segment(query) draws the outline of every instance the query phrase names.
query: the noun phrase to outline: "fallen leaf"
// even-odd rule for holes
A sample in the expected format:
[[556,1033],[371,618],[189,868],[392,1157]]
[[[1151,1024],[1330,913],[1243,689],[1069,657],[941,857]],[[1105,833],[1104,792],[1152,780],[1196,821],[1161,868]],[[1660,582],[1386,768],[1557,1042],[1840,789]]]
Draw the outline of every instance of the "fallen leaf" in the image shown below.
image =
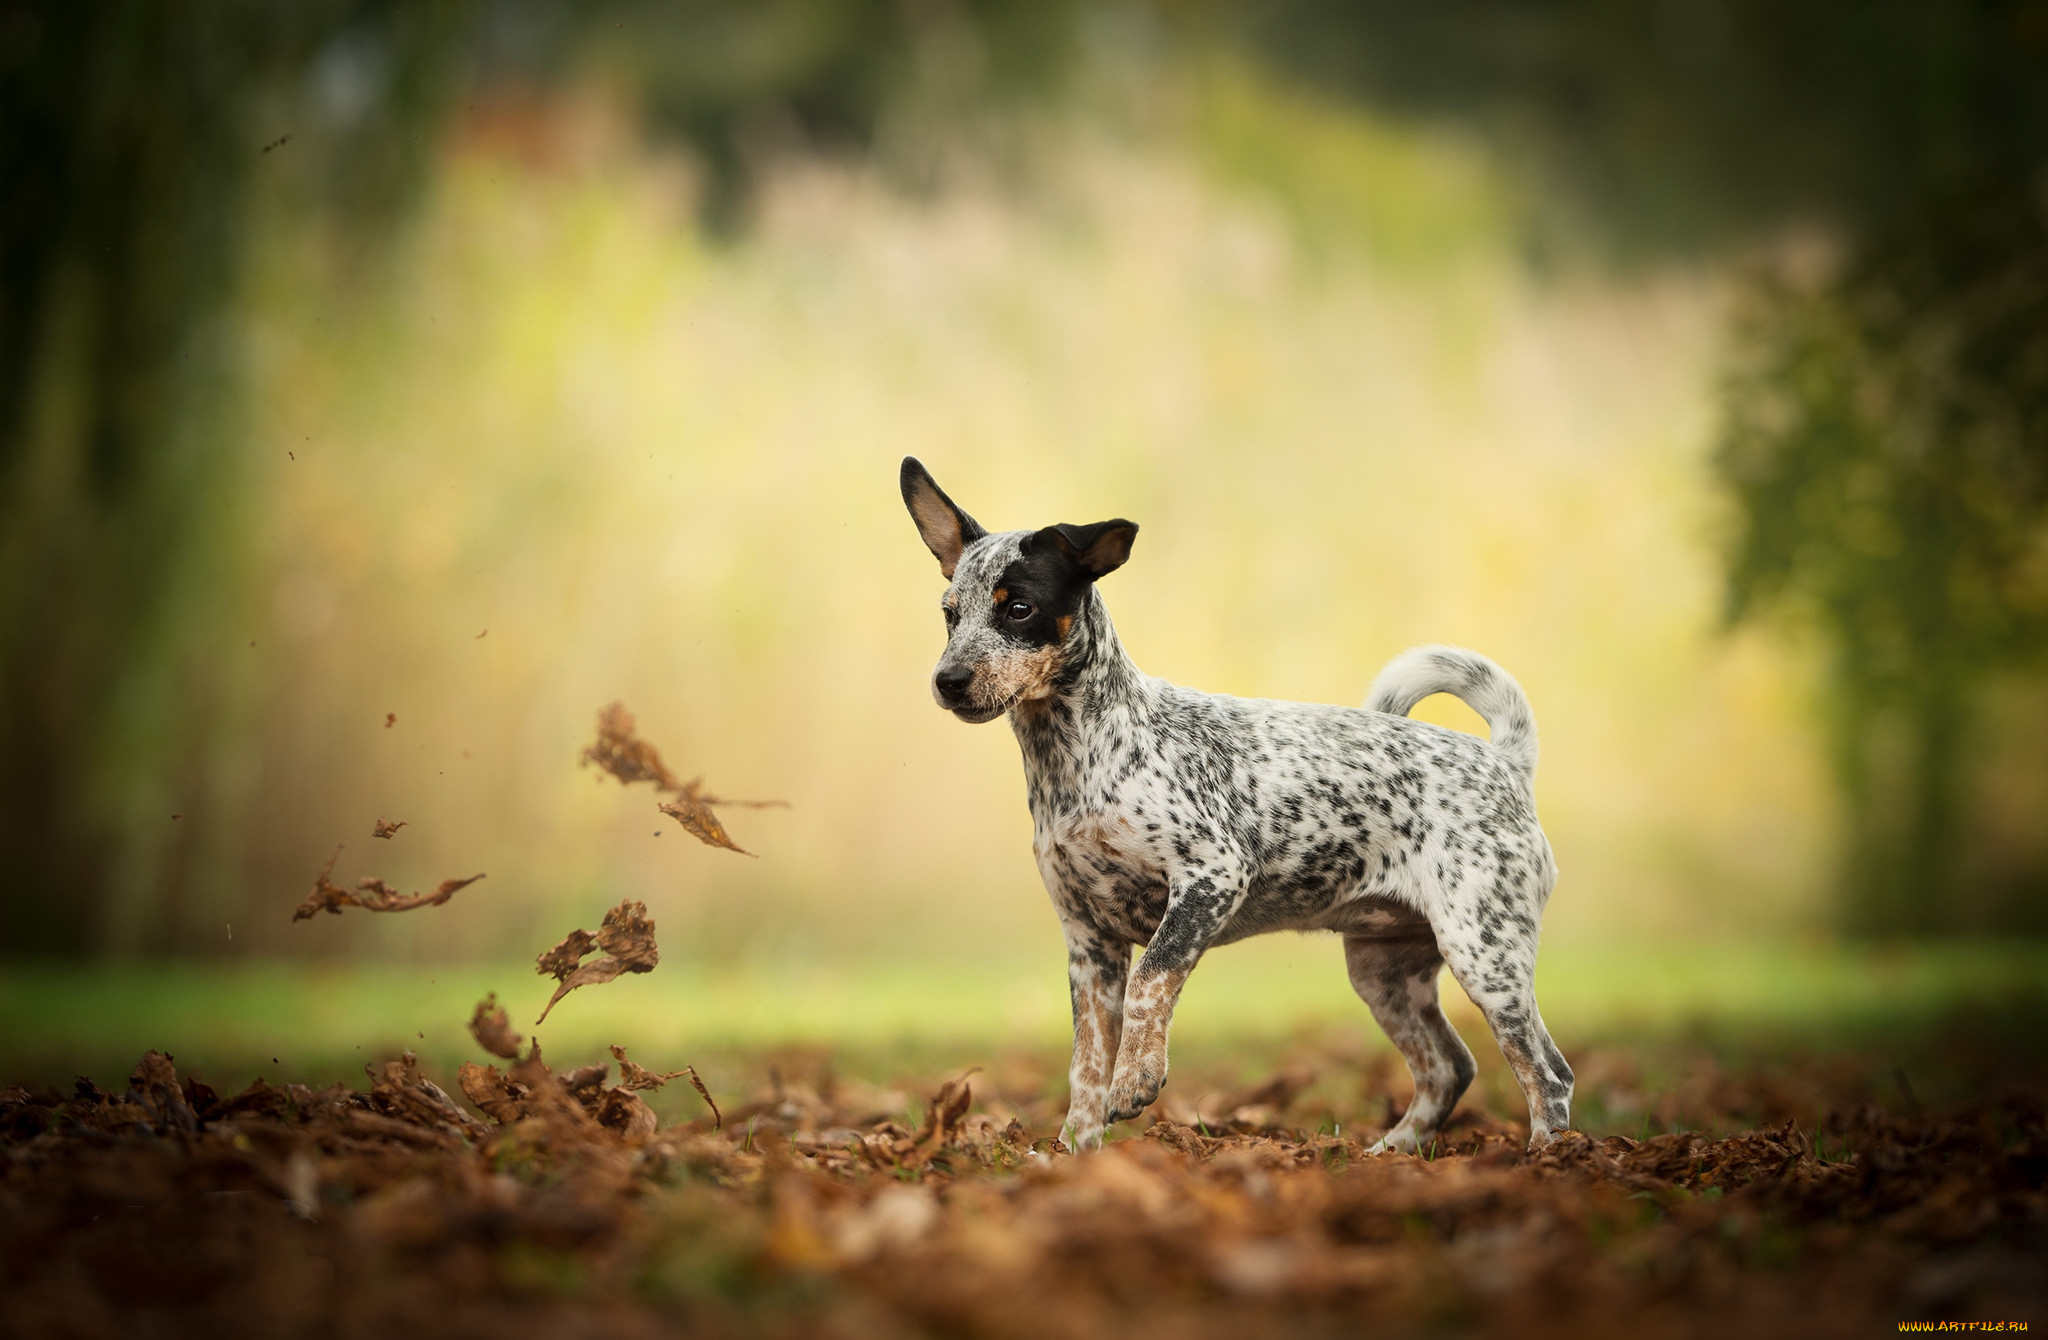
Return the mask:
[[478,1004],[469,1025],[470,1031],[480,1046],[492,1054],[507,1059],[515,1059],[518,1055],[521,1037],[511,1029],[508,1013],[493,992]]
[[722,1129],[722,1116],[717,1105],[693,1066],[685,1065],[682,1070],[663,1074],[652,1072],[629,1059],[626,1047],[611,1043],[609,1050],[621,1068],[620,1088],[642,1091],[657,1090],[671,1079],[686,1078],[710,1108],[714,1118],[714,1129]]
[[384,725],[387,730],[395,725],[396,717],[395,712],[387,712]]
[[598,1123],[630,1141],[637,1141],[653,1134],[658,1125],[656,1115],[637,1095],[621,1087],[604,1090],[596,1106],[595,1116]]
[[722,1130],[722,1115],[706,1086],[693,1067],[685,1066],[685,1076],[710,1108],[714,1119],[714,1131]]
[[[607,982],[625,973],[647,973],[659,964],[659,952],[654,937],[655,923],[647,917],[644,902],[626,901],[607,912],[595,938],[579,929],[537,958],[537,971],[542,975],[554,975],[561,983],[536,1021],[537,1027],[565,995],[579,987]],[[604,950],[604,956],[584,965],[580,961],[594,947]]]
[[525,1116],[530,1093],[524,1085],[510,1080],[494,1067],[465,1061],[458,1069],[458,1085],[471,1102],[499,1124],[509,1124]]
[[372,836],[376,838],[388,840],[399,830],[409,825],[409,821],[389,821],[380,817],[376,822]]
[[608,1049],[621,1068],[621,1087],[639,1091],[658,1090],[670,1080],[683,1077],[684,1071],[665,1073],[652,1072],[628,1058],[626,1048],[618,1044],[611,1044]]
[[382,1067],[366,1063],[365,1070],[372,1080],[371,1101],[387,1116],[438,1131],[444,1135],[458,1135],[477,1127],[478,1123],[445,1092],[420,1072],[415,1054],[406,1050],[398,1060],[385,1062]]

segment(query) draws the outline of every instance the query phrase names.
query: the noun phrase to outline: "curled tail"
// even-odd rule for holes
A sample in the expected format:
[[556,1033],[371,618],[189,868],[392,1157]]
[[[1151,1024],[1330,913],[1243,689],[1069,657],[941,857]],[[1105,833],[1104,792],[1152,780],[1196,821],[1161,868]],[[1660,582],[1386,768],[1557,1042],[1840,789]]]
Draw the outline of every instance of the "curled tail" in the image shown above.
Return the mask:
[[1532,784],[1539,751],[1536,726],[1527,698],[1517,681],[1489,658],[1467,649],[1440,645],[1414,648],[1396,657],[1377,675],[1364,704],[1370,709],[1404,716],[1422,699],[1440,691],[1462,699],[1489,724],[1492,745]]

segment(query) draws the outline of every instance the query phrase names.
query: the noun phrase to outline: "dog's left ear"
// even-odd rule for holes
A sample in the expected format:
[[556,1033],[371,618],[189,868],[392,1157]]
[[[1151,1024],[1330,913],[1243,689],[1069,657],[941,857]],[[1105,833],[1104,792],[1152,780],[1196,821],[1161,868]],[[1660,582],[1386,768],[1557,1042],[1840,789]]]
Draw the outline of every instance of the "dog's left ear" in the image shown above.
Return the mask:
[[1030,536],[1026,546],[1033,549],[1048,545],[1076,564],[1091,581],[1101,578],[1124,564],[1128,558],[1138,530],[1136,523],[1121,518],[1087,525],[1060,524],[1044,528]]
[[985,529],[955,504],[937,485],[923,465],[915,457],[905,457],[900,468],[900,486],[903,498],[925,543],[940,563],[943,576],[951,580],[964,547],[987,535]]

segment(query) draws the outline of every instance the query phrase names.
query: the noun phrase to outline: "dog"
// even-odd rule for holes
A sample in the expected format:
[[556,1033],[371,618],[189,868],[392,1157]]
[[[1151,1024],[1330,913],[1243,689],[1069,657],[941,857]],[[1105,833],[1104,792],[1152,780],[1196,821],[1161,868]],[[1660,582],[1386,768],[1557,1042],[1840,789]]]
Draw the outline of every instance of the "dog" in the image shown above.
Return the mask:
[[[969,724],[1007,715],[1023,754],[1037,865],[1066,937],[1074,1028],[1070,1105],[1060,1138],[1073,1151],[1099,1148],[1107,1124],[1139,1115],[1165,1083],[1171,1012],[1190,973],[1207,948],[1273,930],[1330,930],[1341,935],[1351,984],[1403,1056],[1414,1078],[1414,1102],[1371,1151],[1415,1151],[1439,1130],[1477,1071],[1471,1054],[1440,1009],[1437,980],[1444,964],[1480,1010],[1527,1098],[1532,1151],[1569,1128],[1574,1075],[1543,1024],[1532,987],[1539,926],[1557,872],[1533,805],[1536,724],[1520,685],[1490,660],[1466,649],[1423,646],[1395,658],[1374,682],[1364,708],[1236,698],[1193,691],[1141,673],[1120,644],[1096,584],[1127,561],[1139,527],[1126,519],[991,534],[952,501],[914,457],[899,472],[903,500],[949,584],[941,600],[948,640],[930,681],[937,704]],[[1458,695],[1489,723],[1490,741],[1408,719],[1406,712],[1436,691]]]

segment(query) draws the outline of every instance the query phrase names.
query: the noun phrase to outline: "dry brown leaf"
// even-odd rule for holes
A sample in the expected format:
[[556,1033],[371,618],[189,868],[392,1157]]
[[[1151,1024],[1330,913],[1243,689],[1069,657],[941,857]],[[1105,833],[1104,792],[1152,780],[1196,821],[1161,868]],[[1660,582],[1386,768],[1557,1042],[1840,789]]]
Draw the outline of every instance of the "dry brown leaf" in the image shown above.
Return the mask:
[[409,821],[390,821],[380,817],[376,822],[372,836],[379,839],[389,839],[399,830],[409,825]]
[[196,1130],[198,1122],[192,1108],[181,1090],[171,1057],[153,1050],[146,1053],[131,1074],[129,1100],[143,1107],[159,1130]]
[[322,912],[338,914],[344,906],[354,906],[377,912],[400,912],[444,904],[459,890],[484,878],[484,873],[465,878],[444,880],[432,893],[403,895],[381,878],[373,877],[362,879],[352,892],[331,881],[331,872],[340,852],[338,848],[317,876],[315,885],[294,912],[293,921],[309,919]]
[[459,1133],[476,1128],[478,1123],[444,1091],[421,1073],[414,1053],[406,1050],[397,1061],[366,1064],[365,1070],[372,1080],[371,1100],[385,1115],[446,1133]]
[[722,1131],[722,1116],[708,1089],[693,1067],[685,1066],[686,1077],[711,1110],[714,1120],[714,1131]]
[[[595,938],[579,929],[537,959],[537,971],[542,975],[553,975],[561,982],[535,1024],[541,1024],[558,1001],[579,987],[611,981],[624,973],[645,973],[658,966],[659,952],[654,937],[655,923],[647,917],[644,902],[627,901],[608,911]],[[585,965],[579,962],[595,944],[606,955]]]
[[493,992],[478,1004],[468,1027],[479,1045],[492,1054],[507,1059],[516,1059],[522,1039],[510,1026],[508,1013]]
[[628,1058],[626,1048],[617,1044],[611,1044],[608,1049],[621,1068],[621,1087],[631,1090],[642,1091],[658,1090],[670,1080],[684,1077],[688,1070],[666,1073],[652,1072]]
[[543,975],[551,975],[561,979],[574,972],[581,959],[589,953],[596,944],[596,938],[587,931],[578,929],[573,931],[558,944],[537,957],[537,972]]
[[641,781],[651,782],[660,790],[679,790],[676,779],[663,763],[655,747],[636,736],[634,719],[621,702],[615,701],[599,711],[597,741],[582,752],[582,762],[595,764],[625,784]]
[[702,777],[681,784],[652,745],[636,736],[634,719],[619,701],[600,709],[597,741],[582,752],[582,763],[594,763],[624,783],[651,782],[657,790],[676,794],[677,801],[659,804],[661,811],[676,819],[684,829],[706,844],[752,856],[732,840],[711,807],[721,805],[753,808],[788,807],[785,801],[728,800],[704,793]]
[[678,1072],[662,1073],[652,1072],[629,1059],[626,1047],[611,1043],[609,1050],[621,1067],[620,1087],[628,1090],[647,1091],[658,1089],[673,1079],[686,1078],[707,1104],[714,1118],[714,1130],[722,1129],[722,1116],[717,1105],[693,1066],[686,1065]]
[[525,1116],[530,1095],[524,1085],[511,1081],[494,1067],[465,1062],[458,1069],[458,1085],[469,1100],[499,1124],[509,1124]]
[[659,804],[660,811],[674,818],[688,832],[707,845],[754,856],[731,840],[711,806],[715,799],[701,793],[701,779],[696,779],[678,789],[678,800]]
[[587,1110],[594,1110],[604,1091],[604,1083],[609,1075],[609,1066],[603,1063],[595,1063],[562,1073],[557,1079],[564,1090]]
[[508,1082],[524,1087],[526,1094],[525,1115],[539,1117],[551,1128],[565,1135],[587,1131],[590,1124],[585,1107],[576,1097],[569,1081],[580,1079],[579,1071],[556,1077],[542,1059],[538,1038],[530,1042],[527,1056],[509,1067]]
[[603,1090],[594,1112],[597,1122],[633,1143],[654,1133],[658,1125],[656,1115],[637,1095],[622,1088]]
[[929,1103],[926,1118],[913,1140],[914,1150],[926,1157],[951,1143],[955,1132],[972,1099],[972,1091],[968,1081],[981,1067],[976,1066],[955,1079],[944,1082]]

